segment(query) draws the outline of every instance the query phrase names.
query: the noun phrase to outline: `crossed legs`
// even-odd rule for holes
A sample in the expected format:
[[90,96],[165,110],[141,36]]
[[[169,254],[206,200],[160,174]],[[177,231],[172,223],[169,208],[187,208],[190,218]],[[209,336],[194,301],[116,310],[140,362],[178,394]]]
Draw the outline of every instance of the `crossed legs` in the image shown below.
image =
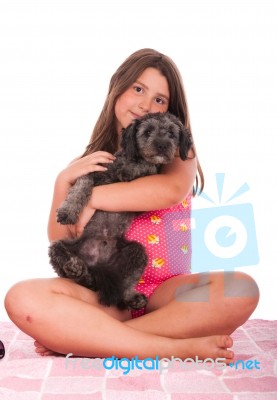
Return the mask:
[[227,349],[232,346],[232,340],[229,335],[239,326],[247,320],[257,305],[259,294],[257,286],[250,276],[240,273],[226,275],[220,272],[206,274],[199,274],[174,277],[161,284],[149,300],[147,314],[132,320],[129,311],[122,311],[112,307],[100,306],[95,293],[66,279],[61,278],[41,279],[20,282],[12,287],[6,295],[5,306],[12,321],[23,331],[32,337],[46,349],[65,354],[70,353],[81,356],[94,357],[108,357],[112,355],[131,358],[136,355],[140,358],[151,357],[194,357],[224,357],[229,363],[233,358],[233,352]]
[[196,274],[176,276],[166,281],[159,286],[150,298],[147,308],[147,314],[142,317],[127,321],[126,324],[140,330],[150,333],[158,333],[161,335],[174,338],[192,338],[221,334],[225,334],[229,335],[247,320],[253,312],[258,303],[259,297],[259,291],[256,283],[249,275],[239,272],[211,272]]

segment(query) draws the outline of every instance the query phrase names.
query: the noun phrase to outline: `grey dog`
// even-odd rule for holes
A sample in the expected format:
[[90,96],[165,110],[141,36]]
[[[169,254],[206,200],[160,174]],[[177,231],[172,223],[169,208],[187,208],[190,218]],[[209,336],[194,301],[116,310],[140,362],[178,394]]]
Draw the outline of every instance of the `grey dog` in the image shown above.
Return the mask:
[[[125,238],[124,234],[138,212],[109,212],[97,210],[85,228],[83,233],[79,238],[60,240],[52,242],[49,248],[50,262],[59,276],[69,278],[80,284],[97,292],[100,303],[107,306],[115,305],[122,309],[138,309],[146,306],[147,300],[146,295],[136,292],[134,288],[142,274],[147,264],[147,256],[144,246],[136,241],[130,241]],[[107,165],[107,171],[90,173],[77,179],[76,183],[71,187],[65,200],[57,211],[57,221],[64,225],[76,223],[80,213],[89,200],[94,186],[110,184],[116,182],[131,181],[140,177],[159,173],[161,165],[169,163],[173,160],[178,150],[182,160],[187,159],[189,150],[192,145],[191,135],[177,117],[168,112],[148,114],[140,119],[135,120],[122,132],[121,149],[115,154],[116,158],[113,163]]]

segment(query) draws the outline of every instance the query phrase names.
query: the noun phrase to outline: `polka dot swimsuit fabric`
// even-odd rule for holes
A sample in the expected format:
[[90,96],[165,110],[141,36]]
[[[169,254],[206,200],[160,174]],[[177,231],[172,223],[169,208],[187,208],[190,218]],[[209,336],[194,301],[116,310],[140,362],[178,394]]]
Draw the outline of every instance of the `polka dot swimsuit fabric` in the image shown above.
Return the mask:
[[[133,221],[125,237],[130,240],[135,240],[141,243],[145,246],[148,256],[148,263],[142,276],[135,289],[144,294],[149,298],[158,286],[166,280],[174,276],[184,274],[189,274],[191,270],[191,232],[190,228],[191,206],[191,196],[188,196],[183,202],[170,208],[148,212],[138,216]],[[132,317],[134,318],[144,314],[146,309],[132,310]]]

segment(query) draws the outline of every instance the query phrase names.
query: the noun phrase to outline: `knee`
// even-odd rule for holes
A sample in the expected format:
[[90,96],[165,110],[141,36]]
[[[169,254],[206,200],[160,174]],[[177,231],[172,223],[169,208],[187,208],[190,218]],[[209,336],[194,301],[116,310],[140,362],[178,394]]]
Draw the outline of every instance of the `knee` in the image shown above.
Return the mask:
[[12,286],[7,293],[4,300],[4,304],[8,315],[13,322],[17,323],[27,318],[28,315],[35,313],[44,301],[44,298],[47,292],[51,290],[51,283],[49,284],[49,280],[45,279],[30,279],[32,280],[21,281]]
[[251,314],[254,310],[258,304],[260,295],[258,286],[255,280],[249,275],[243,272],[235,271],[237,272],[225,272],[224,277],[224,293],[226,297],[240,301],[242,307],[246,312]]
[[61,278],[52,278],[48,279],[33,279],[19,282],[10,288],[5,297],[4,304],[7,312],[11,319],[15,316],[19,316],[30,312],[36,310],[40,306],[45,304],[48,294],[59,293],[70,294],[70,286],[67,281]]
[[12,321],[14,321],[20,317],[26,309],[27,303],[26,305],[26,301],[28,298],[28,291],[30,290],[30,286],[28,281],[23,281],[17,283],[10,288],[7,293],[4,300],[5,309],[6,309],[8,315]]

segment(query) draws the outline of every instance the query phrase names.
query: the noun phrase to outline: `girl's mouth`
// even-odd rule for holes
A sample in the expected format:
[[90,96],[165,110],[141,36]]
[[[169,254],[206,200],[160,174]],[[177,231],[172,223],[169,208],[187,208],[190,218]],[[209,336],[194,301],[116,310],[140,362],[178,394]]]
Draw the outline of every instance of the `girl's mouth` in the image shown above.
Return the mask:
[[135,119],[139,119],[143,117],[132,112],[131,113],[131,114],[134,120]]

